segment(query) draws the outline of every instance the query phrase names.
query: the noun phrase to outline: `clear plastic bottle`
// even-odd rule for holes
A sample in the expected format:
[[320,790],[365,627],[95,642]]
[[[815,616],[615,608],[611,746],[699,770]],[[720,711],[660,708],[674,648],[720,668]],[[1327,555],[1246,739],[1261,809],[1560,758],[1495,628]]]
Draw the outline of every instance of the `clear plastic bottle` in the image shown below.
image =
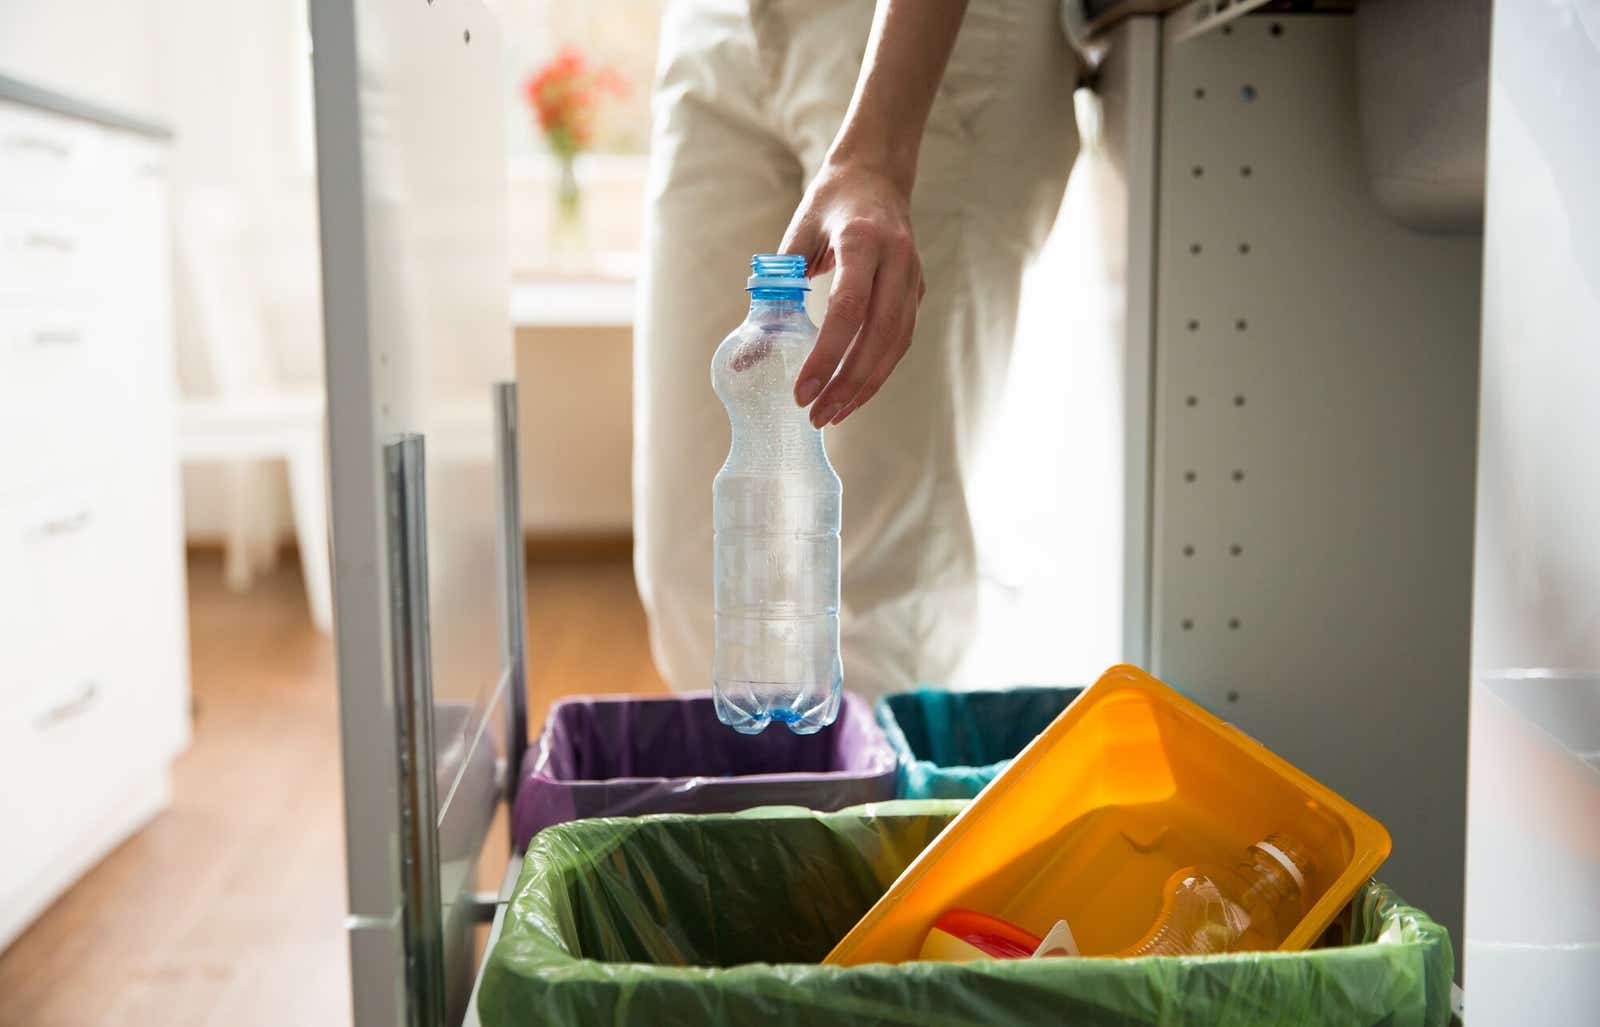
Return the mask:
[[1279,833],[1253,845],[1235,867],[1199,866],[1179,870],[1166,881],[1162,909],[1151,929],[1136,944],[1115,954],[1122,957],[1195,955],[1277,949],[1304,915],[1305,879],[1312,869],[1302,847]]
[[842,687],[839,630],[841,484],[825,453],[822,435],[792,398],[795,379],[816,340],[817,330],[804,310],[805,260],[799,255],[754,255],[748,318],[716,349],[711,368],[712,383],[729,416],[733,436],[729,454],[713,485],[715,611],[714,694],[718,718],[741,733],[756,734],[774,720],[798,734],[810,734],[832,723],[838,712]]

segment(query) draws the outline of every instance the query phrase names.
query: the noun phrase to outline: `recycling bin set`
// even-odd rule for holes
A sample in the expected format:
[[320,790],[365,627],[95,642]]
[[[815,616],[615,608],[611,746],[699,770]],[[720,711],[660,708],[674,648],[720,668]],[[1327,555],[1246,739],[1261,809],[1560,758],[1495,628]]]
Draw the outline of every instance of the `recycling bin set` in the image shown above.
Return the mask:
[[[1453,959],[1448,932],[1370,877],[1390,845],[1383,827],[1264,748],[1135,668],[1114,668],[1090,689],[1037,687],[971,692],[918,689],[868,704],[846,693],[837,723],[814,735],[738,735],[717,722],[708,696],[575,698],[556,704],[523,767],[512,825],[525,860],[481,979],[476,1011],[484,1027],[542,1024],[960,1024],[1372,1023],[1447,1024]],[[1162,880],[1175,870],[1287,828],[1312,845],[1317,864],[1307,883],[1306,914],[1280,951],[1162,959],[1000,959],[963,963],[917,962],[916,948],[934,918],[946,907],[985,908],[1041,934],[1055,916],[1071,915],[1080,940],[1110,944],[1155,916]]]

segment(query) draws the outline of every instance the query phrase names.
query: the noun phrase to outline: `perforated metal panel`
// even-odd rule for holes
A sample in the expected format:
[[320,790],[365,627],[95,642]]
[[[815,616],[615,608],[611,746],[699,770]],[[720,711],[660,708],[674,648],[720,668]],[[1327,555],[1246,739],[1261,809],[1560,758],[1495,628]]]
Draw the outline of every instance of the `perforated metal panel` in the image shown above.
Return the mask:
[[1162,44],[1154,379],[1150,637],[1153,670],[1381,818],[1396,844],[1382,877],[1460,934],[1480,251],[1479,241],[1418,235],[1385,220],[1368,194],[1358,146],[1352,21],[1345,16],[1252,16],[1182,42],[1169,30]]

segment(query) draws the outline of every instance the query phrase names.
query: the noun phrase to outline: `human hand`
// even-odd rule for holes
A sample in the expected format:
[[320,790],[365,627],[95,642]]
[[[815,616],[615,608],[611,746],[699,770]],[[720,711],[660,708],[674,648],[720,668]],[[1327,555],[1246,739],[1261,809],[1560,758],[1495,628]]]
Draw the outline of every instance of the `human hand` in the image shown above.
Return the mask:
[[783,238],[780,252],[804,255],[811,276],[836,270],[816,344],[797,376],[794,398],[800,407],[811,406],[810,420],[815,427],[841,423],[879,390],[911,344],[917,309],[926,289],[909,219],[909,185],[867,165],[831,162],[824,165],[810,185]]

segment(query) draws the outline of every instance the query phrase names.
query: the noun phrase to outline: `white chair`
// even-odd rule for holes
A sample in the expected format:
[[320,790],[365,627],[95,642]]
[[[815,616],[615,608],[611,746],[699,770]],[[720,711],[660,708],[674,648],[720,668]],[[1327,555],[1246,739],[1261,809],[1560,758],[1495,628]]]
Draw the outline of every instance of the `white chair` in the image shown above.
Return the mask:
[[295,388],[279,385],[265,329],[258,277],[250,274],[246,253],[247,236],[237,204],[224,194],[200,193],[184,197],[177,210],[178,279],[186,285],[216,394],[181,401],[178,416],[179,452],[183,462],[218,462],[226,466],[225,582],[237,592],[248,588],[256,572],[272,565],[277,549],[269,526],[263,525],[263,462],[281,459],[287,463],[294,527],[310,612],[315,626],[326,634],[333,630],[326,488],[325,401],[320,387]]

